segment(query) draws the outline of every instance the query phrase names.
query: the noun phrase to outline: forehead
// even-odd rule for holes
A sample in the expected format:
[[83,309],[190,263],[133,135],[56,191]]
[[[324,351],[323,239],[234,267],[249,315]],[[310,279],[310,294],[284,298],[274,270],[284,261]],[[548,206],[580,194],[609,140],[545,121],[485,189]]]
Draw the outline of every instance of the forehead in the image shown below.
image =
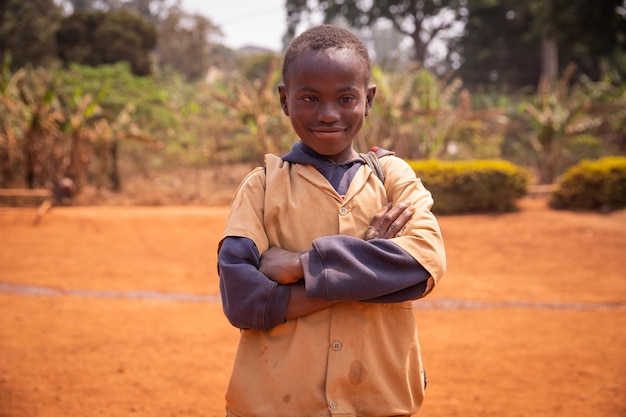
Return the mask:
[[367,66],[360,55],[354,50],[346,48],[339,49],[331,48],[332,49],[316,50],[308,49],[299,53],[292,62],[287,72],[285,81],[287,84],[312,82],[313,81],[320,81],[341,80],[342,82],[354,85],[366,85],[369,79],[367,72]]

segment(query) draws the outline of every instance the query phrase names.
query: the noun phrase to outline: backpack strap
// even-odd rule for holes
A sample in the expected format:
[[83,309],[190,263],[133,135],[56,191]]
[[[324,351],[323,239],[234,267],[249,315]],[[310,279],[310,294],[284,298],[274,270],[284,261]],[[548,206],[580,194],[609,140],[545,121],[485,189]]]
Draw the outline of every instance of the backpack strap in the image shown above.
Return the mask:
[[384,170],[381,165],[378,156],[376,152],[377,148],[373,148],[367,153],[358,153],[361,157],[377,176],[384,185],[385,182],[385,175]]

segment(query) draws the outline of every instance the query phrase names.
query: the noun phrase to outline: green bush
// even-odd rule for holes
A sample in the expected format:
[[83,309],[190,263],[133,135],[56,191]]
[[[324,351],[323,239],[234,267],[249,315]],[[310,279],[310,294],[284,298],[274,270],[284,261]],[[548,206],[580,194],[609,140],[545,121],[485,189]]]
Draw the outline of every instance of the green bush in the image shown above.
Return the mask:
[[572,136],[568,141],[565,142],[562,150],[561,163],[558,172],[563,173],[573,166],[584,160],[595,160],[608,155],[607,151],[609,151],[601,138],[586,134]]
[[432,160],[407,161],[427,188],[433,195],[435,202],[433,212],[439,214],[454,214],[484,212],[507,212],[515,209],[515,201],[527,194],[530,178],[525,170],[509,162],[500,160],[482,160],[449,162]]
[[562,209],[579,209],[608,211],[626,207],[626,157],[606,157],[595,161],[585,160],[567,170],[557,184],[557,188],[551,197],[550,204],[553,208]]

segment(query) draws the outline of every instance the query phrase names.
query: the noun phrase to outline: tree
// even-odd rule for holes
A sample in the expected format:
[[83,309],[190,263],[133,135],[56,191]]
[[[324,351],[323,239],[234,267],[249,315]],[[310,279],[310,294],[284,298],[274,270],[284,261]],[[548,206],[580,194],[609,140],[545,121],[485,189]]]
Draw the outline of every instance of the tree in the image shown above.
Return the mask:
[[188,14],[177,8],[171,10],[165,19],[158,23],[159,41],[157,51],[158,67],[173,69],[184,75],[189,80],[198,80],[205,76],[212,60],[212,55],[215,55],[215,43],[209,42],[212,37],[221,35],[221,31],[209,19],[197,14]]
[[[7,61],[3,66],[2,80],[0,92],[0,109],[2,116],[0,120],[0,187],[12,187],[23,184],[28,184],[31,188],[35,185],[39,185],[50,173],[43,164],[43,158],[38,156],[42,149],[49,149],[55,141],[47,140],[51,135],[41,134],[59,119],[59,114],[52,104],[52,95],[48,86],[50,80],[40,74],[35,77],[29,77],[33,70],[20,69],[12,75]],[[38,142],[38,138],[44,139]]]
[[536,87],[541,77],[554,81],[571,62],[575,63],[579,71],[594,80],[599,80],[607,66],[615,68],[623,77],[626,73],[623,63],[626,52],[626,2],[622,0],[608,0],[600,2],[591,2],[584,0],[531,0],[523,2],[512,0],[470,0],[468,4],[469,16],[464,35],[458,44],[452,47],[462,56],[463,62],[457,74],[470,84],[497,84],[518,87],[529,86]]
[[[357,28],[372,27],[378,20],[384,20],[391,23],[395,30],[411,38],[413,42],[413,59],[422,63],[426,62],[429,47],[437,39],[447,41],[455,37],[454,29],[465,20],[466,11],[465,6],[466,0],[402,0],[358,1],[318,0],[313,2],[317,8],[323,12],[325,22],[330,23],[340,18],[344,19],[349,24]],[[310,3],[305,0],[287,0],[287,38],[293,38],[297,27],[305,16],[314,10]]]
[[[284,153],[289,147],[293,140],[288,118],[282,114],[276,92],[281,77],[279,56],[269,53],[249,57],[241,63],[242,71],[217,83],[207,86],[211,90],[208,95],[213,102],[221,103],[238,117],[245,127],[254,138],[250,151],[250,159],[260,162],[266,153]],[[242,147],[241,143],[236,145]]]
[[590,82],[584,83],[571,83],[571,77],[575,68],[572,63],[554,86],[547,79],[542,83],[534,102],[523,103],[523,109],[530,117],[534,130],[529,137],[532,148],[538,156],[538,164],[539,184],[551,184],[557,176],[561,160],[563,147],[573,136],[587,131],[600,125],[603,121],[603,117],[593,114],[592,107],[591,93],[597,86]]
[[[478,148],[486,149],[488,144],[497,141],[505,124],[501,110],[494,108],[473,109],[469,92],[462,88],[461,79],[441,80],[430,71],[423,69],[412,70],[405,73],[385,73],[375,66],[373,75],[377,90],[374,108],[367,120],[367,134],[359,137],[358,142],[359,149],[367,149],[373,146],[381,146],[395,151],[404,158],[413,159],[445,158],[452,156],[450,150],[461,147],[469,149],[473,155],[484,155]],[[473,143],[475,138],[480,138],[480,147]]]
[[156,46],[157,37],[155,27],[135,14],[125,10],[119,10],[111,12],[89,11],[80,10],[63,19],[59,30],[56,35],[60,57],[66,65],[72,62],[86,65],[95,66],[125,61],[130,63],[134,74],[139,75],[147,75],[151,73],[151,66],[149,54]]
[[151,23],[156,24],[166,18],[172,10],[180,9],[181,0],[106,0],[111,10],[124,9],[136,12],[139,15]]
[[74,11],[85,10],[89,10],[93,8],[93,6],[94,0],[69,0],[64,3],[69,3]]
[[617,68],[623,77],[626,76],[626,67],[618,65],[619,56],[626,54],[626,0],[605,0],[598,2],[589,2],[585,0],[551,0],[553,3],[551,20],[555,29],[555,37],[559,47],[559,60],[561,64],[560,69],[562,70],[573,61],[581,72],[587,75],[594,80],[599,80],[603,75],[603,67],[607,64]]
[[85,11],[112,11],[124,9],[134,12],[151,23],[155,23],[163,19],[171,8],[175,8],[180,7],[181,0],[59,0],[60,3],[68,6],[75,12],[80,10]]
[[62,17],[60,9],[53,0],[1,0],[0,5],[0,63],[10,54],[11,69],[15,70],[22,67],[28,63],[35,65],[44,65],[56,59],[56,48],[54,40],[54,33],[57,28]]
[[199,14],[186,13],[181,7],[181,0],[66,0],[75,12],[84,11],[95,12],[129,11],[141,17],[146,21],[154,25],[157,34],[156,53],[156,63],[159,69],[167,71],[172,70],[180,73],[188,80],[198,80],[205,76],[211,66],[222,67],[230,61],[230,51],[219,45],[218,39],[222,34],[219,28],[209,19]]
[[462,58],[462,63],[458,73],[465,83],[471,86],[478,84],[496,84],[509,87],[520,88],[527,86],[534,86],[538,85],[541,64],[539,51],[541,47],[540,39],[530,35],[531,16],[517,13],[512,9],[513,1],[497,1],[469,0],[469,16],[464,35],[459,44],[453,47],[459,51]]

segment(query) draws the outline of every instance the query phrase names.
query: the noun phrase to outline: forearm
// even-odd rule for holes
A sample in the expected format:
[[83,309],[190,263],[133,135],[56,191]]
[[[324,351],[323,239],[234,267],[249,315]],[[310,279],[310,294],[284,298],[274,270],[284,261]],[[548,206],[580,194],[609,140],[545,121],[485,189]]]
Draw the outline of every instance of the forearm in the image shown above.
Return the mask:
[[293,319],[311,314],[329,307],[337,302],[319,299],[307,298],[303,281],[298,283],[290,285],[290,296],[287,304],[286,315],[287,320]]
[[289,286],[278,284],[270,280],[258,271],[259,257],[256,247],[250,239],[230,237],[223,240],[218,256],[218,267],[220,278],[220,289],[223,307],[225,315],[234,326],[241,328],[252,328],[262,330],[266,330],[284,322],[289,295]]
[[419,298],[427,287],[426,282],[430,276],[429,272],[404,250],[389,240],[378,239],[366,241],[346,236],[336,236],[316,239],[312,250],[301,256],[304,271],[308,297],[334,301],[399,302]]

